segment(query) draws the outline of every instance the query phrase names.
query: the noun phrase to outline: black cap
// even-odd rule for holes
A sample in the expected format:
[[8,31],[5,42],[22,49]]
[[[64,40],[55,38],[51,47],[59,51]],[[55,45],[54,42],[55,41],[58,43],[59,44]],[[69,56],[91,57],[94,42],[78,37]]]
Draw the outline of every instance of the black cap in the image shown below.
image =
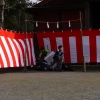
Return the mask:
[[58,48],[59,49],[63,47],[62,45],[59,45]]

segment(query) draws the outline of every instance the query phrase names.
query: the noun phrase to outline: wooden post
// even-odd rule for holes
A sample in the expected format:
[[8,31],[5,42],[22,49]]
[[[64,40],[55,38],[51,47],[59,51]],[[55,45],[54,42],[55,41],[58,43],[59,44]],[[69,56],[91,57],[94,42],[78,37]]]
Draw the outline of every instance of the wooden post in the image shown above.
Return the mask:
[[[26,14],[25,12],[25,49],[24,62],[24,72],[27,72],[27,67],[26,62],[27,58],[26,60],[27,49],[27,45],[26,41],[27,37],[27,22],[26,17],[27,19]],[[25,4],[25,10],[26,8],[26,1],[24,0]]]
[[[27,20],[25,20],[25,49],[24,60],[24,72],[27,72],[27,67],[26,62],[27,58],[26,60],[27,49],[27,45],[26,41],[27,35]],[[25,19],[26,19],[26,13],[25,15]]]
[[82,35],[83,37],[82,28],[82,15],[80,10],[80,25],[81,27],[80,32],[82,43],[82,54],[83,60],[82,58],[83,62],[83,71],[86,72],[86,66],[85,57],[83,51],[83,42]]
[[85,57],[83,55],[83,61],[84,69],[83,67],[84,70],[82,71],[86,72],[86,66]]

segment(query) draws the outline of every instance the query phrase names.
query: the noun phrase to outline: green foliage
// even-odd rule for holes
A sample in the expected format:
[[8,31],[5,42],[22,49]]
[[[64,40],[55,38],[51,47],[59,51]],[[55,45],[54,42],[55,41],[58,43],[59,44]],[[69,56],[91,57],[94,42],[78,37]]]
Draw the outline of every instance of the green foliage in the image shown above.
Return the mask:
[[[33,20],[33,19],[32,15],[26,14],[25,13],[25,8],[32,6],[33,4],[27,0],[28,1],[22,0],[6,0],[5,3],[4,19],[4,28],[6,29],[18,31],[26,31],[26,27],[25,22],[26,18],[28,20]],[[29,31],[33,31],[33,23],[29,22],[27,22],[27,29],[28,33]]]

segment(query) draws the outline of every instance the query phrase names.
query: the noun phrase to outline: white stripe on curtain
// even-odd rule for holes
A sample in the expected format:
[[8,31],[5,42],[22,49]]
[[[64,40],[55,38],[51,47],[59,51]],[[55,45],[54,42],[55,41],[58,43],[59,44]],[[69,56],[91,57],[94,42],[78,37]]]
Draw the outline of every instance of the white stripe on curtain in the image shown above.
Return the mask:
[[63,46],[63,41],[62,37],[57,37],[56,40],[57,50],[58,48],[58,46],[61,45]]
[[50,52],[51,52],[51,48],[50,39],[48,38],[43,38],[44,44],[45,49],[49,51]]
[[90,62],[90,47],[89,36],[84,36],[82,37],[83,45],[83,54],[85,58],[85,62]]
[[96,41],[97,53],[97,62],[100,62],[100,36],[96,36]]
[[77,63],[77,52],[76,41],[76,37],[69,37],[70,52],[71,62],[72,63]]

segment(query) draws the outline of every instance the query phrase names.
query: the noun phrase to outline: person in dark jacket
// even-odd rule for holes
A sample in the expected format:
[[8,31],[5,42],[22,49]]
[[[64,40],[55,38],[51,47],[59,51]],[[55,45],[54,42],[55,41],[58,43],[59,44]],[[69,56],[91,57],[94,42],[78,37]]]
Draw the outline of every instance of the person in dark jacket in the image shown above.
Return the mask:
[[58,71],[61,71],[62,70],[62,66],[63,54],[63,47],[64,46],[60,45],[59,44],[58,49],[55,53],[53,59],[53,63],[49,66],[53,66],[56,62],[57,63],[57,67]]

